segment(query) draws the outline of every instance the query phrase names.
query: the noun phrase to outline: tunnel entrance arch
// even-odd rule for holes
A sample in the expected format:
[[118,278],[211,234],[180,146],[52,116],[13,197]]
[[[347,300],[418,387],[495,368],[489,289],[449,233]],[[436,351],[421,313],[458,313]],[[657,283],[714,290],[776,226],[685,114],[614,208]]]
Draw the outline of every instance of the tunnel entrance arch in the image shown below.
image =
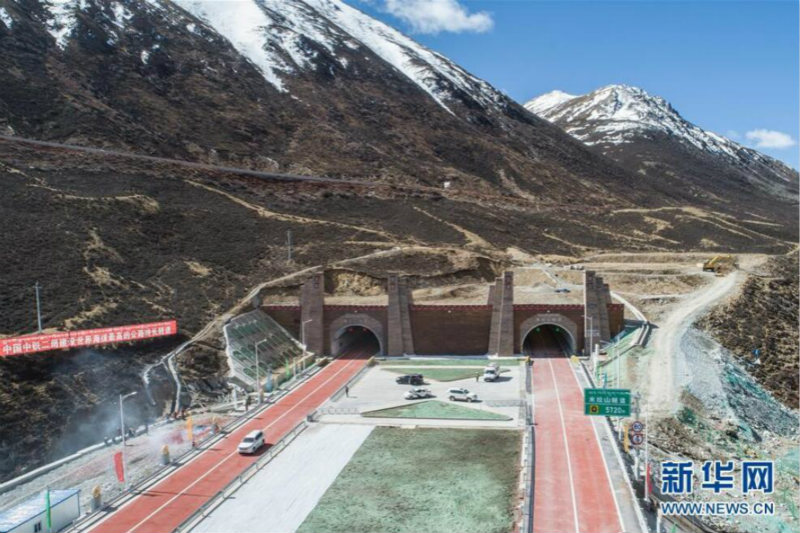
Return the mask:
[[385,355],[384,328],[380,321],[369,315],[362,313],[348,313],[338,318],[331,323],[329,328],[330,348],[330,354],[335,356],[340,354],[342,349],[346,348],[351,343],[357,341],[360,337],[367,343],[370,335],[377,341],[377,355]]
[[530,317],[521,324],[520,329],[519,345],[523,353],[528,353],[532,349],[538,349],[547,351],[556,350],[563,346],[568,349],[570,354],[574,354],[578,348],[577,342],[578,336],[578,328],[576,323],[563,315],[552,313],[541,313]]

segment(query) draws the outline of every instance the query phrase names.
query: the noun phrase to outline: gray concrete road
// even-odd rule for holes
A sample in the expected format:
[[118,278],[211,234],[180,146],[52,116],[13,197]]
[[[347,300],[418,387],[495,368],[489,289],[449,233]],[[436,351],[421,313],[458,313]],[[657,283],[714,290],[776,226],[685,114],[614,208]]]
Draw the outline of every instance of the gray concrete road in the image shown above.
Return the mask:
[[374,426],[312,424],[268,464],[251,478],[228,499],[192,530],[193,533],[294,533],[371,432]]

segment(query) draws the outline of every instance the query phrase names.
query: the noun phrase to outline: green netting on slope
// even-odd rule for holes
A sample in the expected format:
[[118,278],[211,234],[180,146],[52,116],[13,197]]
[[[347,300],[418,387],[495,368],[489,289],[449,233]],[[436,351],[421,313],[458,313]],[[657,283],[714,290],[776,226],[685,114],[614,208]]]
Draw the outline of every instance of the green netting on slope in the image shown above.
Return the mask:
[[256,374],[256,345],[258,342],[259,373],[263,379],[269,367],[276,370],[285,366],[286,362],[301,356],[303,351],[301,346],[283,327],[261,310],[255,310],[236,317],[223,327],[226,341],[226,350],[233,364],[233,373],[246,382],[254,382]]

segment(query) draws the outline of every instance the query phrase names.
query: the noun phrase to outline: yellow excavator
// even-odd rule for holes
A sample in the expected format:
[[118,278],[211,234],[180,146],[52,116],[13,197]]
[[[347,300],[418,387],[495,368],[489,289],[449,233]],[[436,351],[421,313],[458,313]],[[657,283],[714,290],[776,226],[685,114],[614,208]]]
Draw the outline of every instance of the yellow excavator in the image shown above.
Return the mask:
[[703,263],[702,270],[706,272],[714,272],[720,275],[724,270],[734,267],[734,257],[731,255],[717,255]]

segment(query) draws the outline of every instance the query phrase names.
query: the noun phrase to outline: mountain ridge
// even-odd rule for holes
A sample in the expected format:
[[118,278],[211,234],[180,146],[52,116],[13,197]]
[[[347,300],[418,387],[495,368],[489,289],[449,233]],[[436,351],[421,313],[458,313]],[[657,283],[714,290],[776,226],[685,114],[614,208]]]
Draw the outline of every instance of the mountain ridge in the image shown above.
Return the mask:
[[527,109],[558,125],[575,137],[588,145],[600,147],[605,154],[609,145],[633,144],[643,139],[651,140],[660,135],[671,137],[691,150],[701,151],[747,173],[754,185],[779,195],[794,196],[797,189],[797,172],[778,160],[689,122],[665,98],[651,95],[641,88],[619,84],[602,87],[585,95],[570,95],[561,91],[553,91],[532,99],[524,104]]

